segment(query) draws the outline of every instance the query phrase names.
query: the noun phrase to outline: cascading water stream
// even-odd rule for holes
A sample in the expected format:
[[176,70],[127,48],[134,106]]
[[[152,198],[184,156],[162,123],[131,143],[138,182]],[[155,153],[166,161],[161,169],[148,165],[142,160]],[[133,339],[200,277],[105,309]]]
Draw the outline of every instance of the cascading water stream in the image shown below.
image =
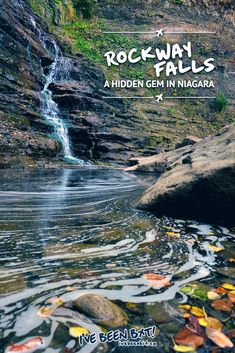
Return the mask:
[[60,80],[69,80],[69,66],[70,60],[62,55],[62,53],[54,39],[48,36],[37,27],[35,20],[31,17],[31,22],[33,26],[37,32],[41,43],[43,47],[46,51],[51,56],[53,50],[54,61],[50,67],[48,74],[44,74],[46,82],[42,91],[41,92],[41,110],[42,114],[46,119],[54,128],[54,132],[62,145],[63,149],[64,158],[71,163],[82,165],[86,165],[89,164],[84,161],[73,156],[70,145],[68,130],[61,116],[59,108],[57,104],[53,99],[52,91],[49,88],[50,84],[54,83]]

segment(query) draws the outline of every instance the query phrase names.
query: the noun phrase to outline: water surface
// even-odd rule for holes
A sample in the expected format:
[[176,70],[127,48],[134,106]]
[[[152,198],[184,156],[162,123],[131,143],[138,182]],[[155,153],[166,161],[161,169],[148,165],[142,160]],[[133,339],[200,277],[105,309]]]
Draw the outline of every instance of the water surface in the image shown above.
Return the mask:
[[[179,292],[180,287],[195,280],[215,286],[220,284],[221,279],[216,271],[228,265],[227,259],[234,254],[234,236],[226,228],[189,221],[166,218],[159,218],[135,208],[136,201],[141,194],[155,179],[151,176],[137,176],[114,170],[77,169],[63,170],[0,171],[1,184],[0,199],[0,324],[1,352],[12,342],[21,342],[33,336],[50,336],[53,324],[50,319],[44,320],[37,315],[37,310],[48,302],[50,298],[58,296],[69,302],[84,292],[99,293],[117,302],[126,310],[126,303],[135,303],[138,310],[128,312],[130,326],[150,326],[157,323],[149,313],[157,303],[171,304],[176,308],[179,303],[185,301],[185,295]],[[67,326],[59,324],[48,346],[43,351],[47,353],[65,352],[65,347],[71,344]],[[155,273],[166,275],[174,285],[159,289],[151,287],[143,277],[144,273]],[[224,252],[216,253],[207,248],[209,244],[226,247]],[[160,335],[158,346],[159,352],[167,351],[165,345]],[[170,237],[166,234],[168,230],[181,233],[179,238]],[[120,348],[110,345],[107,352],[119,352]]]

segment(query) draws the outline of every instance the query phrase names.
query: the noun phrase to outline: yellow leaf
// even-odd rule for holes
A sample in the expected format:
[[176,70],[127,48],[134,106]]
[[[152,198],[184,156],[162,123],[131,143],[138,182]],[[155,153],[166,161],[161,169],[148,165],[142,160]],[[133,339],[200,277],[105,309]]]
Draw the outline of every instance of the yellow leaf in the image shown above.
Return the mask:
[[229,258],[228,261],[231,262],[235,262],[235,258]]
[[200,325],[204,327],[209,327],[217,330],[222,331],[222,323],[217,319],[212,317],[208,317],[206,318],[199,318],[198,320]]
[[179,305],[179,308],[185,310],[190,310],[191,309],[191,305],[186,304],[184,305]]
[[198,319],[200,325],[204,327],[208,326],[208,323],[206,319],[202,317]]
[[173,349],[177,352],[183,352],[181,353],[188,352],[192,352],[196,350],[192,347],[189,346],[177,345],[175,343]]
[[180,237],[180,233],[172,232],[166,232],[165,234],[169,236],[176,237]]
[[134,309],[138,308],[138,305],[134,303],[128,302],[127,304],[126,302],[126,307],[131,310],[135,310]]
[[64,303],[63,299],[57,297],[53,297],[49,299],[48,302],[55,305],[60,306],[64,304]]
[[216,292],[212,291],[209,291],[207,294],[208,299],[213,300],[221,299],[220,298],[220,294],[219,296]]
[[195,306],[192,306],[190,311],[192,315],[193,314],[195,316],[200,317],[204,317],[205,313],[204,313],[203,309],[200,308]]
[[48,307],[44,307],[46,306],[42,307],[37,311],[37,315],[43,318],[45,318],[49,316],[53,313],[53,309]]
[[228,283],[224,284],[223,283],[222,287],[228,290],[233,291],[235,290],[235,286],[231,284],[226,284]]
[[104,333],[107,334],[108,332],[109,331],[105,328],[101,326],[99,326],[100,330]]
[[65,288],[67,289],[65,290],[70,291],[74,291],[77,289],[75,287],[69,286]]
[[219,247],[211,245],[209,245],[208,248],[213,251],[216,252],[218,252],[224,250],[224,247]]
[[212,235],[210,236],[214,235],[214,232],[209,232],[208,235]]
[[69,332],[69,333],[71,336],[76,338],[81,336],[82,334],[86,335],[90,333],[89,332],[86,328],[82,328],[82,327],[77,326],[75,327],[70,327]]

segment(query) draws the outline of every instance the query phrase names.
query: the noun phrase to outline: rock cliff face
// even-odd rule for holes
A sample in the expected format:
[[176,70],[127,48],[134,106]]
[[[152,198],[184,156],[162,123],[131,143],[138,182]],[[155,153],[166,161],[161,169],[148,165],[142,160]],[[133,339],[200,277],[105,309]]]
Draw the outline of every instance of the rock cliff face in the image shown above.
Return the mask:
[[[1,68],[0,77],[1,91],[0,95],[1,121],[1,166],[10,166],[11,162],[17,161],[17,165],[28,161],[32,164],[37,161],[61,157],[61,146],[56,140],[49,137],[53,129],[42,116],[40,110],[40,93],[45,83],[44,73],[48,70],[53,60],[43,47],[34,26],[42,27],[41,19],[37,18],[24,1],[2,1],[0,18],[1,28]],[[49,88],[53,91],[54,99],[58,105],[62,114],[62,118],[67,121],[71,143],[74,154],[80,157],[95,159],[101,159],[111,161],[117,159],[121,161],[127,160],[142,143],[133,137],[136,127],[135,116],[129,116],[127,107],[121,100],[110,105],[102,100],[101,96],[109,93],[102,89],[103,75],[99,68],[81,56],[69,56],[66,69],[70,71],[68,80],[60,80]],[[133,129],[133,134],[129,133]]]
[[1,52],[0,62],[1,66],[0,77],[0,130],[1,134],[0,145],[0,156],[1,166],[8,166],[12,163],[21,164],[26,160],[32,164],[35,156],[46,158],[56,156],[59,149],[58,145],[55,141],[40,134],[48,130],[40,116],[39,107],[39,92],[43,79],[41,69],[40,58],[46,58],[45,52],[41,48],[35,35],[31,32],[29,19],[30,13],[27,8],[23,9],[21,1],[1,1],[1,7],[0,20],[1,26],[0,30]]
[[[67,126],[73,154],[81,158],[99,160],[103,162],[124,163],[132,157],[153,154],[159,147],[170,148],[182,137],[192,131],[203,136],[231,120],[233,109],[233,102],[224,114],[203,116],[200,105],[192,116],[186,117],[189,108],[174,104],[158,107],[154,104],[139,105],[125,100],[104,100],[103,96],[116,95],[111,90],[103,88],[105,77],[104,67],[89,55],[93,47],[87,48],[72,31],[73,27],[84,15],[79,1],[72,0],[66,1],[43,0],[39,2],[32,0],[0,0],[1,9],[0,18],[0,38],[1,44],[0,69],[0,159],[1,167],[8,167],[12,164],[20,165],[40,163],[61,159],[62,155],[61,144],[53,133],[53,128],[40,113],[40,93],[45,83],[45,75],[53,61],[52,55],[48,54],[40,41],[36,27],[42,29],[57,41],[67,59],[68,80],[60,79],[50,85],[54,100],[58,105],[63,120]],[[112,25],[138,25],[162,22],[172,24],[171,14],[174,8],[176,21],[181,21],[180,13],[187,17],[193,13],[194,22],[201,18],[204,22],[211,13],[216,18],[222,14],[226,23],[232,24],[233,19],[232,4],[226,0],[221,7],[202,0],[201,2],[185,1],[182,9],[176,1],[152,2],[154,1],[128,1],[128,11],[126,11],[126,1],[108,1],[104,4],[101,0],[94,3],[93,14]],[[217,80],[222,82],[226,92],[230,95],[231,85],[230,78],[221,81],[221,75]],[[85,42],[94,45],[89,42],[93,39],[89,37]],[[230,31],[226,29],[228,36]],[[74,42],[77,46],[75,51]],[[226,57],[230,58],[229,52]]]
[[[62,157],[61,147],[59,142],[50,137],[53,132],[53,128],[42,116],[40,110],[40,93],[45,83],[44,73],[48,71],[53,61],[43,47],[34,26],[35,24],[39,29],[43,27],[42,21],[29,8],[26,1],[11,1],[2,1],[2,10],[0,15],[1,31],[1,48],[2,46],[0,80],[1,88],[0,99],[1,117],[1,133],[4,138],[1,141],[1,165],[9,166],[11,161],[17,160],[17,165],[29,161],[32,165],[35,161],[57,159]],[[62,117],[67,124],[73,153],[80,157],[111,162],[113,161],[124,162],[132,156],[143,152],[148,154],[152,152],[152,147],[144,146],[143,139],[137,131],[141,131],[141,123],[135,115],[128,110],[128,104],[120,100],[109,103],[102,99],[102,95],[110,95],[109,91],[103,89],[104,76],[100,68],[81,55],[76,56],[71,53],[67,60],[65,69],[69,71],[68,80],[59,80],[50,86],[54,101],[58,104]]]
[[147,158],[138,160],[136,165],[127,169],[127,171],[144,172],[153,172],[157,174],[161,174],[154,186],[147,190],[140,200],[138,206],[143,209],[152,211],[160,215],[171,215],[177,217],[195,218],[202,220],[210,220],[216,223],[224,223],[234,225],[234,211],[235,189],[234,185],[235,173],[235,126],[230,126],[223,129],[214,136],[203,139],[194,145],[182,147],[172,151]]

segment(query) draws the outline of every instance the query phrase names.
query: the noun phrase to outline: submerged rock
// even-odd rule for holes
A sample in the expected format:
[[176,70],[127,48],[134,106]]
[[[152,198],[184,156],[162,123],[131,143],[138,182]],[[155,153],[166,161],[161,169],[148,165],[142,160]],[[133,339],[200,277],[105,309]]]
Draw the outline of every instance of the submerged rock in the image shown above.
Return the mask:
[[154,185],[144,193],[138,204],[139,208],[152,211],[159,215],[169,215],[177,217],[190,218],[211,221],[218,223],[234,224],[233,209],[234,209],[235,191],[234,181],[235,175],[235,126],[227,126],[221,130],[214,136],[206,138],[191,146],[186,146],[179,149],[148,158],[140,159],[137,165],[126,169],[129,171],[163,173]]
[[178,310],[175,308],[170,304],[166,302],[156,302],[158,303],[154,303],[146,304],[145,307],[146,311],[153,321],[159,324],[166,323],[170,322],[176,318],[179,314]]
[[221,275],[231,278],[235,278],[235,268],[231,267],[227,267],[223,268],[219,268],[215,271]]
[[123,326],[127,325],[128,318],[126,313],[118,306],[106,298],[100,295],[96,294],[84,294],[76,299],[74,303],[76,308],[83,313],[92,319],[94,319],[101,324],[110,327],[116,327]]

